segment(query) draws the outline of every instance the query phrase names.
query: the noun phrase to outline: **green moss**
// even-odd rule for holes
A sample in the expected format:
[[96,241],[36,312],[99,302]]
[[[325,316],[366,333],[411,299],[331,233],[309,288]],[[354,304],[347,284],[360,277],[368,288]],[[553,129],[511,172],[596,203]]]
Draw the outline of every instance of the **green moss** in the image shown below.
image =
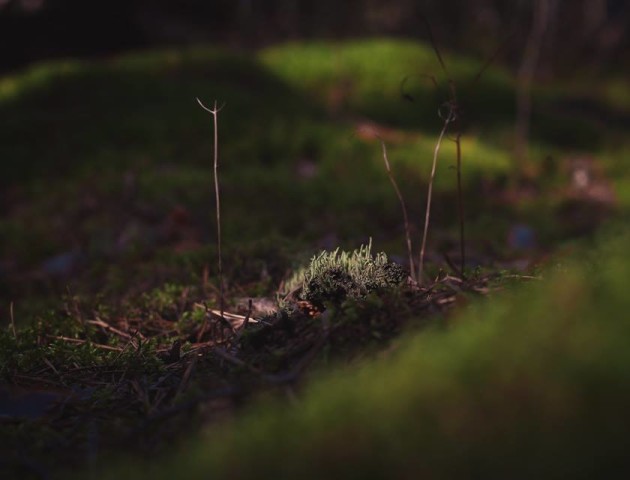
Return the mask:
[[38,90],[47,88],[50,83],[58,79],[75,75],[86,67],[77,61],[57,61],[49,63],[43,63],[31,68],[19,75],[8,76],[0,79],[0,104],[13,101]]
[[328,374],[308,388],[298,407],[264,403],[254,408],[243,418],[210,432],[206,438],[192,442],[163,463],[138,466],[131,463],[107,473],[101,478],[117,478],[121,473],[148,478],[170,478],[175,474],[193,479],[210,475],[234,478],[321,478],[342,476],[349,478],[408,478],[419,473],[428,478],[480,476],[502,478],[618,476],[629,469],[624,440],[628,436],[627,403],[630,399],[630,354],[625,344],[630,331],[626,313],[630,307],[625,287],[630,280],[630,265],[626,250],[630,235],[615,233],[582,260],[552,267],[544,281],[484,304],[475,304],[453,319],[454,326],[447,331],[423,333],[408,339],[391,358],[350,370]]
[[[124,368],[135,374],[159,374],[162,370],[163,364],[156,356],[156,341],[149,341],[137,344],[137,348],[124,349],[117,351],[101,347],[118,346],[115,338],[107,338],[92,325],[82,323],[80,319],[54,312],[41,317],[33,326],[20,328],[16,337],[8,328],[0,332],[0,376],[7,378],[17,375],[26,376],[32,375],[35,380],[40,372],[52,371],[62,378],[66,375],[73,379],[62,383],[69,383],[75,386],[81,386],[81,375],[71,376],[70,371],[84,371],[97,370],[105,366],[113,368]],[[114,341],[113,345],[108,345],[109,340]],[[94,378],[89,378],[88,383],[92,382]]]

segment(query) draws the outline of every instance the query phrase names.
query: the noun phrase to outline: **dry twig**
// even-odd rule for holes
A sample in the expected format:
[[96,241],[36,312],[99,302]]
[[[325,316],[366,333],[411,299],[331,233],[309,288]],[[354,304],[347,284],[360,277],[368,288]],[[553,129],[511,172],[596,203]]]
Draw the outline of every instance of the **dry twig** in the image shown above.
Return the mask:
[[435,147],[431,172],[428,189],[424,224],[422,241],[420,253],[418,272],[417,278],[418,282],[422,282],[424,271],[424,260],[426,247],[426,243],[430,218],[433,184],[436,170],[437,160],[442,141],[454,114],[453,110],[449,106],[449,110],[442,129]]
[[114,327],[98,318],[94,320],[86,320],[86,323],[100,327],[125,339],[131,339],[133,336],[121,330]]
[[418,279],[417,279],[415,271],[415,264],[413,260],[413,252],[410,227],[406,205],[402,194],[393,176],[388,158],[386,145],[383,139],[377,135],[382,147],[382,152],[383,158],[388,175],[388,176],[400,203],[403,215],[406,240],[408,255],[409,267],[411,274],[411,278],[416,284]]
[[10,302],[9,310],[10,314],[10,319],[12,331],[14,338],[17,339],[17,335],[15,326],[14,313],[14,307],[13,302]]
[[62,336],[46,335],[47,338],[57,340],[63,341],[68,343],[79,344],[84,344],[88,343],[92,346],[99,349],[115,351],[120,352],[124,349],[117,347],[95,343],[88,340],[79,339]]
[[221,316],[222,318],[225,306],[225,291],[222,264],[221,231],[220,200],[220,195],[218,173],[218,113],[224,108],[225,104],[220,107],[217,107],[217,102],[215,99],[212,110],[204,105],[199,98],[195,99],[204,110],[212,114],[213,118],[214,144],[214,183],[216,206],[217,236],[218,260],[218,271],[220,286],[220,308]]

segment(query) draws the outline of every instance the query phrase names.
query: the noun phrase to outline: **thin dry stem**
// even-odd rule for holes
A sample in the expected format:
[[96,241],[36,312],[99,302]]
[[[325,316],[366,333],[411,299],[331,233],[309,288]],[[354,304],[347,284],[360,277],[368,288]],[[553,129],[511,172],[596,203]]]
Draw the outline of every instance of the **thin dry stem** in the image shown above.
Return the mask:
[[12,331],[14,338],[17,339],[16,327],[15,326],[13,302],[10,302],[9,310],[10,312],[10,319]]
[[531,117],[532,103],[531,91],[543,45],[544,37],[557,3],[557,0],[537,0],[533,6],[533,20],[522,61],[517,74],[517,114],[514,137],[515,141],[514,150],[518,167],[522,170],[523,164],[527,159]]
[[189,383],[190,378],[195,367],[199,357],[196,355],[194,355],[191,360],[186,369],[183,375],[176,393],[174,398],[178,398],[185,390]]
[[382,147],[383,158],[388,176],[400,203],[403,215],[406,240],[409,262],[409,267],[412,280],[417,283],[418,280],[415,271],[415,264],[413,260],[413,252],[410,227],[406,205],[402,194],[393,176],[388,158],[386,145],[382,138],[378,137]]
[[458,207],[459,220],[460,224],[460,253],[461,257],[460,264],[460,273],[464,278],[465,274],[465,259],[466,255],[465,246],[465,225],[464,218],[463,195],[462,190],[461,167],[461,132],[459,131],[455,139],[457,164],[456,166],[457,172]]
[[89,343],[91,347],[107,350],[119,352],[123,350],[122,348],[102,344],[98,344],[87,340],[80,339],[63,336],[50,335],[46,335],[47,338],[55,340],[58,340],[73,344],[84,344]]
[[464,278],[465,256],[465,243],[463,197],[461,174],[462,167],[461,162],[461,138],[462,134],[460,126],[460,111],[457,94],[457,87],[455,81],[449,78],[450,99],[448,103],[448,117],[445,123],[454,122],[456,134],[454,141],[456,145],[456,165],[457,185],[458,207],[458,212],[460,227],[460,275]]
[[218,108],[216,99],[212,109],[207,108],[197,97],[197,101],[203,109],[212,114],[213,118],[214,144],[214,183],[216,206],[217,238],[218,260],[218,271],[220,287],[220,310],[221,316],[223,319],[225,306],[225,292],[222,262],[221,226],[220,192],[219,188],[218,169],[218,114],[223,108],[225,104]]
[[[461,130],[459,117],[461,112],[458,103],[456,82],[451,78],[444,62],[431,28],[431,26],[427,19],[423,16],[424,21],[428,32],[431,44],[438,59],[443,71],[448,79],[450,98],[446,105],[448,106],[448,116],[445,121],[442,133],[446,131],[448,123],[452,122],[456,122],[456,137],[452,140],[456,143],[457,159],[456,169],[457,173],[458,207],[458,211],[460,227],[460,243],[461,263],[460,274],[464,277],[465,255],[465,242],[464,221],[463,198],[461,176]],[[427,208],[421,253],[421,259],[419,269],[421,272],[423,268],[423,261],[428,225],[429,209],[431,193],[427,203]],[[498,54],[501,49],[498,49],[495,53],[482,67],[472,82],[472,86],[479,80],[486,69]],[[436,144],[436,156],[441,140]],[[433,179],[431,177],[431,183],[428,190],[431,192]],[[419,280],[421,280],[421,273],[419,274]],[[435,156],[434,158],[434,169],[435,167]]]
[[[403,79],[400,85],[400,93],[403,98],[411,102],[415,101],[414,97],[409,93],[405,90],[405,86],[410,77],[406,76]],[[426,74],[422,74],[418,77],[429,79],[434,87],[436,92],[439,91],[439,85],[434,75]]]
[[422,15],[421,18],[424,23],[428,33],[430,42],[432,46],[440,64],[447,78],[451,78],[442,57],[441,53],[437,45],[430,23],[426,17],[426,16]]
[[435,147],[434,152],[431,174],[429,182],[427,197],[427,203],[426,208],[422,242],[421,246],[418,271],[417,280],[422,283],[424,271],[424,260],[426,247],[426,243],[430,219],[430,215],[432,195],[433,186],[438,156],[442,141],[452,117],[453,112],[451,110],[444,122],[444,124]]
[[475,76],[470,84],[471,87],[475,85],[480,79],[488,68],[492,65],[502,52],[509,46],[513,36],[515,35],[511,31],[503,40],[498,48],[494,52],[484,63],[480,69]]
[[96,317],[95,320],[87,320],[86,323],[93,325],[98,326],[104,329],[121,337],[129,339],[133,336],[121,330],[114,327]]

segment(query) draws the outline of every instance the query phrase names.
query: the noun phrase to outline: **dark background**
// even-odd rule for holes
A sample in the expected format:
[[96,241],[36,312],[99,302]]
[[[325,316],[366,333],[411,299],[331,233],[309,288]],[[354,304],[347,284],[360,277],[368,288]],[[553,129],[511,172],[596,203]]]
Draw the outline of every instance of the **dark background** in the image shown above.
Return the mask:
[[[107,55],[125,50],[167,45],[183,45],[197,43],[219,43],[237,48],[253,48],[280,41],[319,38],[343,38],[382,35],[427,39],[426,18],[441,46],[467,52],[486,58],[501,47],[497,60],[514,66],[519,62],[531,23],[533,0],[449,0],[396,0],[267,0],[263,1],[247,0],[106,0],[0,0],[0,72],[7,72],[35,61],[48,58]],[[543,76],[572,75],[585,69],[614,70],[630,63],[628,25],[630,21],[630,5],[625,0],[555,0],[545,44],[551,48],[545,48],[538,72]]]

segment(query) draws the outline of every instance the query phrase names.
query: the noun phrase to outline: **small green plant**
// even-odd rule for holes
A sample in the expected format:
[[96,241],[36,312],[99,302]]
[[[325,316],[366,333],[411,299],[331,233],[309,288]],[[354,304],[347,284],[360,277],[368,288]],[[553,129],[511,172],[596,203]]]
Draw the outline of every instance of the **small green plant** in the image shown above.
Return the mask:
[[192,310],[184,312],[182,314],[177,322],[177,329],[181,332],[193,331],[197,327],[204,324],[206,320],[207,312],[203,305],[195,304]]
[[188,287],[176,284],[166,283],[160,287],[156,288],[149,292],[142,293],[140,305],[148,312],[154,313],[166,318],[176,319],[181,308],[180,304],[185,302],[184,301],[188,291]]
[[338,248],[331,252],[323,251],[311,259],[309,266],[300,270],[286,283],[285,288],[290,294],[295,293],[297,298],[309,301],[317,307],[322,308],[327,301],[337,305],[348,299],[361,299],[370,293],[399,286],[408,278],[408,274],[401,265],[390,261],[385,253],[379,253],[373,256],[371,252],[371,239],[370,242],[351,252],[342,251]]
[[[75,384],[83,383],[92,385],[96,380],[102,380],[98,373],[99,369],[106,367],[113,370],[120,369],[126,371],[130,375],[134,373],[141,375],[158,375],[162,372],[163,364],[156,355],[158,343],[153,339],[141,340],[137,339],[127,345],[122,345],[113,338],[103,339],[101,334],[91,325],[87,325],[85,329],[67,317],[52,315],[41,319],[34,325],[20,330],[16,336],[6,330],[0,331],[0,376],[12,382],[15,378],[48,379],[47,375],[57,378],[72,378],[71,382]],[[83,375],[76,374],[79,370]]]

